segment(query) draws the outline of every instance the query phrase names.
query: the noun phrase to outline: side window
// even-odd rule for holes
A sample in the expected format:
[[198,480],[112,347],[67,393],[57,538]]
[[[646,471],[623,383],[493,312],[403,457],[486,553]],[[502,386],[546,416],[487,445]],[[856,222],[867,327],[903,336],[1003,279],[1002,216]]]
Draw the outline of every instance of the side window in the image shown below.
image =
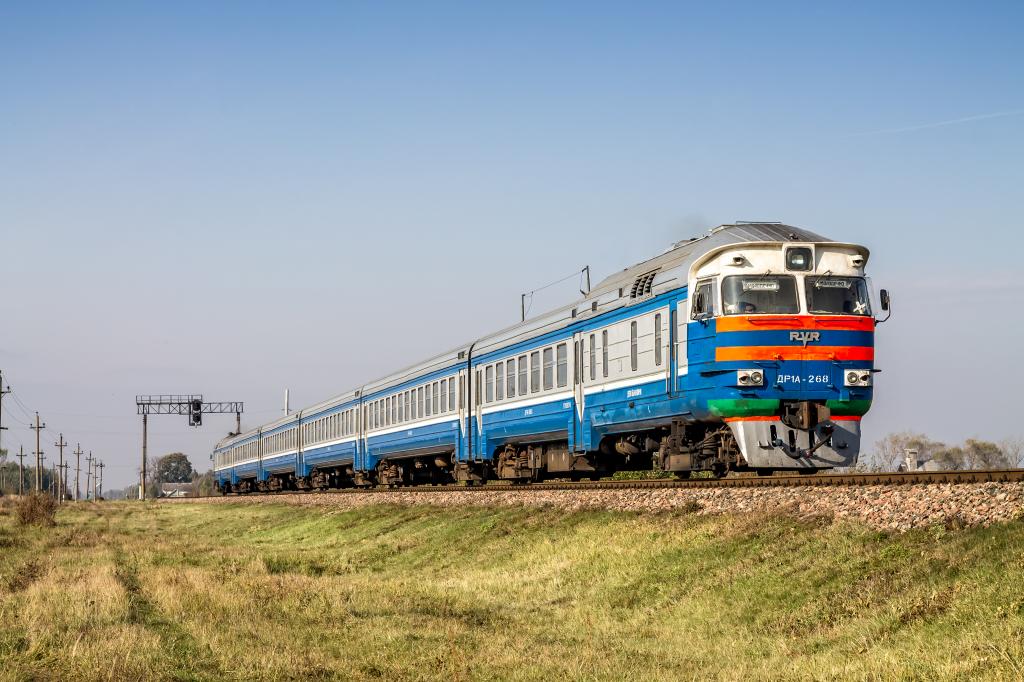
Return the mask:
[[635,372],[638,366],[638,321],[632,321],[630,327],[630,345],[631,370]]
[[493,401],[494,397],[494,365],[488,365],[485,369],[485,402],[489,403]]
[[449,411],[455,411],[456,407],[456,386],[455,379],[454,377],[449,380]]
[[432,385],[432,392],[433,414],[436,415],[440,413],[439,386],[439,384],[436,380]]
[[602,332],[602,357],[603,375],[606,379],[609,374],[609,350],[608,348],[609,334],[607,329]]
[[567,384],[567,344],[563,343],[556,347],[557,373],[556,371],[557,385],[559,387],[565,387]]
[[701,316],[714,317],[714,313],[713,281],[699,282],[691,306],[691,319],[696,319]]
[[510,398],[515,397],[516,393],[516,372],[515,359],[509,359],[506,364],[507,376],[507,396]]
[[553,387],[554,379],[554,353],[551,347],[543,349],[543,389],[548,390]]
[[656,366],[661,366],[662,362],[662,316],[660,313],[655,315],[654,322],[654,342],[655,346],[654,350],[655,356],[655,362]]
[[443,379],[440,383],[440,392],[441,412],[447,411],[448,395],[448,379]]
[[399,393],[397,397],[398,403],[398,423],[404,423],[405,419],[405,400],[404,393]]
[[426,416],[424,409],[424,387],[417,387],[417,413],[421,418]]
[[527,395],[528,391],[528,376],[527,355],[522,355],[517,358],[518,378],[518,393],[521,397]]
[[589,339],[589,378],[591,382],[596,380],[596,334],[590,334]]
[[427,384],[423,389],[421,389],[424,393],[425,403],[424,416],[427,417],[431,416],[433,414],[432,409],[431,389],[431,385]]
[[532,394],[540,391],[540,351],[534,351],[530,353],[530,387]]
[[496,400],[500,401],[504,399],[504,383],[503,379],[504,373],[504,362],[498,362],[495,366],[496,383],[495,388],[495,394]]

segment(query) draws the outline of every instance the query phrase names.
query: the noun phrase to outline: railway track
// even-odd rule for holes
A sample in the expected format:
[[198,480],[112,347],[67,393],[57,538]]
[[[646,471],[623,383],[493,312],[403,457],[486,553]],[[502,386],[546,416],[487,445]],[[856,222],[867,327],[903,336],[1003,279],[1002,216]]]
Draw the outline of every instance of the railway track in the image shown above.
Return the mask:
[[611,480],[577,482],[555,481],[527,484],[517,484],[497,482],[471,486],[462,484],[337,489],[299,491],[288,490],[243,494],[239,498],[317,493],[342,495],[349,494],[435,493],[466,492],[518,492],[564,490],[583,491],[587,490],[672,489],[799,487],[903,486],[929,484],[961,484],[1024,482],[1024,469],[997,469],[990,470],[915,472],[890,472],[878,473],[791,475],[766,477],[744,476],[720,478]]

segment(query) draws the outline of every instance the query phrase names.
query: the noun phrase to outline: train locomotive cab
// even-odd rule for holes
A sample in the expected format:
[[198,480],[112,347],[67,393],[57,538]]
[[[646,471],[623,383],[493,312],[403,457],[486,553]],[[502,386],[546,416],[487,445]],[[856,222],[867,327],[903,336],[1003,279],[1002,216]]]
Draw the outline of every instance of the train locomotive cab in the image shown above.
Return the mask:
[[864,271],[870,253],[862,246],[841,243],[753,242],[720,247],[692,264],[689,279],[689,313],[685,331],[687,366],[681,381],[694,417],[701,422],[727,426],[719,432],[735,454],[729,468],[766,472],[789,469],[804,472],[855,465],[860,449],[860,420],[871,404],[874,370],[874,318],[870,283]]

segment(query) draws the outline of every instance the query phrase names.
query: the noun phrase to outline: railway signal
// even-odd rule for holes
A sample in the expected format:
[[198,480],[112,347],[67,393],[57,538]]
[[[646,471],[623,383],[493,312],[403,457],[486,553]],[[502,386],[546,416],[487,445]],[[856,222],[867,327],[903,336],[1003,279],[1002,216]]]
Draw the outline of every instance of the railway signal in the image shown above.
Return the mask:
[[143,435],[142,452],[142,462],[139,495],[144,501],[146,494],[148,431],[148,415],[167,414],[188,415],[190,426],[200,426],[202,422],[202,414],[221,414],[236,413],[236,435],[241,432],[240,425],[240,416],[244,409],[243,402],[205,402],[201,394],[179,395],[136,395],[137,414],[142,416]]

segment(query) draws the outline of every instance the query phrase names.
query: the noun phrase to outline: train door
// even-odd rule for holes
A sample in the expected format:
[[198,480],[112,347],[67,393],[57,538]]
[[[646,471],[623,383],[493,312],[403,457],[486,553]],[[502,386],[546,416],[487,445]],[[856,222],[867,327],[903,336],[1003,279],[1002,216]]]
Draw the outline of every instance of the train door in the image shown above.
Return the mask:
[[459,427],[459,435],[454,456],[455,462],[464,458],[463,452],[463,445],[467,439],[467,429],[470,426],[467,419],[468,407],[468,403],[466,398],[467,390],[467,370],[463,368],[458,371],[457,390],[458,390],[457,403]]
[[573,450],[577,452],[585,452],[589,447],[589,434],[584,424],[585,404],[584,381],[584,363],[583,365],[585,337],[582,333],[576,332],[573,337],[573,364],[574,408],[572,419]]

